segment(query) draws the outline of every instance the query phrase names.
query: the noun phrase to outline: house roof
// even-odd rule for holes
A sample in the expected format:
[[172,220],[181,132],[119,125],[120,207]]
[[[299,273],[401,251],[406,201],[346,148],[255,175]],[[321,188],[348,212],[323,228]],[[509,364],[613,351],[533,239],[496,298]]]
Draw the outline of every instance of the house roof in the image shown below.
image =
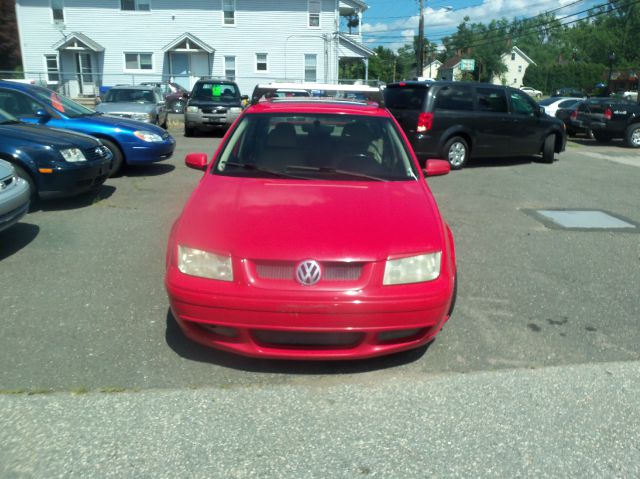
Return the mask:
[[[215,49],[194,35],[188,32],[185,32],[164,47],[162,51],[204,51],[208,53],[213,53]],[[183,43],[186,45],[183,47]]]
[[103,46],[94,41],[84,34],[79,32],[71,32],[51,47],[55,50],[72,50],[83,51],[90,50],[96,52],[102,52],[105,50]]
[[444,69],[448,69],[453,68],[460,63],[460,62],[462,58],[461,57],[456,55],[456,56],[446,60],[442,65],[443,70]]
[[375,52],[371,49],[367,47],[363,44],[351,39],[346,35],[342,33],[338,33],[338,38],[340,43],[346,44],[348,47],[357,51],[366,57],[374,56]]
[[530,64],[536,65],[536,63],[530,58],[521,50],[516,46],[513,46],[511,51],[514,52],[518,53],[521,56]]
[[357,8],[362,12],[366,11],[368,9],[368,5],[363,1],[361,0],[340,0],[339,4],[339,8],[345,8],[343,7],[350,8]]

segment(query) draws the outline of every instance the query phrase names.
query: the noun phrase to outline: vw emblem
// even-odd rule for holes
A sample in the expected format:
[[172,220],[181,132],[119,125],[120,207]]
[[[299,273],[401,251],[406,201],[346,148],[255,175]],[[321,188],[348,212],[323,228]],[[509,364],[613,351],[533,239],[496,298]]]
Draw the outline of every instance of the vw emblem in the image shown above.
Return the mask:
[[305,260],[298,265],[296,272],[296,278],[302,285],[309,286],[316,284],[320,280],[321,276],[321,270],[320,266],[316,261],[312,260]]

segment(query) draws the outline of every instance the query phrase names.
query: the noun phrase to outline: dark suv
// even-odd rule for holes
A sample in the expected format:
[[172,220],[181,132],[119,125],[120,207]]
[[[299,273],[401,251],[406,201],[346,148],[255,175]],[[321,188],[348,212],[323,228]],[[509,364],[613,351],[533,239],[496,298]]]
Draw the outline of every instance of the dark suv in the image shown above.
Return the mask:
[[443,158],[448,160],[452,169],[461,169],[470,158],[491,157],[509,157],[541,154],[544,162],[551,163],[556,152],[565,151],[566,135],[562,121],[545,114],[543,109],[524,92],[513,88],[485,83],[445,82],[441,81],[431,82],[406,81],[388,85],[384,91],[385,105],[395,117],[407,135],[422,165],[427,158]]
[[242,111],[242,100],[249,97],[241,96],[237,84],[232,81],[218,79],[202,78],[197,81],[188,97],[188,101],[185,107],[184,132],[185,136],[191,136],[198,129],[228,129]]

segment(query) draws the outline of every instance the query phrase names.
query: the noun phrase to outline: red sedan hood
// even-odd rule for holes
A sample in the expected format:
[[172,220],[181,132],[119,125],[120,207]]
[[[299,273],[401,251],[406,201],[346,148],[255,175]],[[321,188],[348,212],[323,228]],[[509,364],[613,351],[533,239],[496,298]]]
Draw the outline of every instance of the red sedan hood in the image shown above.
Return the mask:
[[182,245],[241,258],[279,259],[298,260],[308,258],[323,260],[383,260],[392,255],[443,250],[443,234],[440,216],[429,191],[420,181],[382,182],[337,182],[244,178],[207,175],[190,198],[178,224],[176,239]]

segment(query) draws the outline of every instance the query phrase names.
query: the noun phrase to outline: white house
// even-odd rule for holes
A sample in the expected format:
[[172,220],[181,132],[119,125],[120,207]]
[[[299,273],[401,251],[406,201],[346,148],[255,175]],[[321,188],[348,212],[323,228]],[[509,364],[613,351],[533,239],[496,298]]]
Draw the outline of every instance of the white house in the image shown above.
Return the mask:
[[424,66],[422,74],[422,78],[439,79],[439,71],[443,63],[437,59]]
[[94,96],[100,87],[149,81],[172,80],[190,88],[200,76],[224,77],[236,80],[243,94],[250,94],[256,84],[275,80],[337,82],[340,58],[360,58],[368,65],[368,58],[375,53],[363,44],[359,25],[352,35],[343,30],[346,18],[360,18],[368,6],[361,0],[16,0],[16,11],[25,77],[43,81],[68,96]]
[[462,58],[457,55],[447,60],[439,67],[439,75],[438,79],[448,81],[459,81],[461,78],[463,73],[460,68]]
[[536,65],[534,61],[531,59],[521,50],[515,46],[510,51],[502,55],[502,63],[507,67],[507,71],[500,75],[495,75],[492,79],[492,83],[506,85],[518,88],[522,86],[525,73],[529,65]]

